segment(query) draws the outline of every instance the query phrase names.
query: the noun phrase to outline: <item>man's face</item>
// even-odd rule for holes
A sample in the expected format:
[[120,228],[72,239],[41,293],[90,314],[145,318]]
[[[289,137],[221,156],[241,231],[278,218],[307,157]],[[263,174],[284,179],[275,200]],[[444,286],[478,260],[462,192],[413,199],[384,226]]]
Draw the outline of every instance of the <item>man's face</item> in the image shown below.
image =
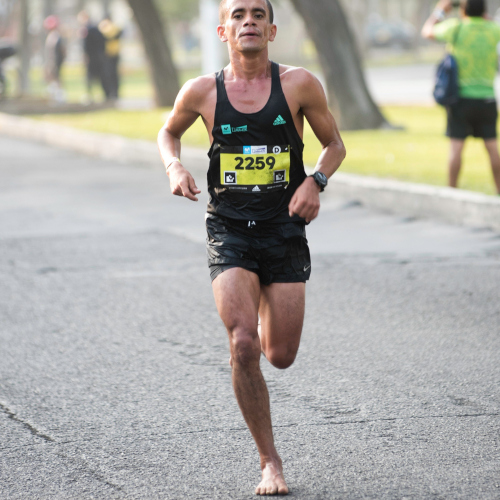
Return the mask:
[[267,45],[269,41],[273,41],[276,35],[276,25],[269,23],[269,14],[265,0],[228,0],[226,4],[226,17],[224,25],[218,27],[219,38],[224,42],[228,42],[232,49],[242,52],[258,52],[263,50]]

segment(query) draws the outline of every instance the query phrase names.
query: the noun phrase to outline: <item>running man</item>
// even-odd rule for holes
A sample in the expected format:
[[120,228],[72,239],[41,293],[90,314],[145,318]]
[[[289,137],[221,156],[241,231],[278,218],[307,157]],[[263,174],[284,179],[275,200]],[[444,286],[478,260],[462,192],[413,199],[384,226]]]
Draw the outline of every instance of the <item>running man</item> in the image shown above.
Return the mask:
[[[268,59],[268,43],[275,40],[277,29],[273,22],[273,10],[269,0],[223,0],[219,6],[220,24],[217,29],[220,40],[228,44],[230,64],[215,75],[206,75],[187,82],[181,90],[172,111],[158,136],[159,149],[168,174],[172,193],[196,201],[200,192],[193,178],[180,161],[182,135],[200,115],[205,123],[211,143],[208,176],[209,201],[206,215],[208,258],[216,306],[229,334],[233,386],[239,406],[258,448],[263,478],[254,492],[258,495],[288,494],[288,490],[283,474],[282,462],[274,444],[268,391],[260,369],[261,351],[272,365],[283,370],[293,363],[299,347],[305,309],[305,283],[310,276],[311,264],[304,226],[317,217],[320,206],[319,193],[326,187],[328,178],[337,170],[345,156],[345,149],[333,117],[328,109],[325,94],[319,81],[305,69],[276,64]],[[306,176],[302,160],[304,116],[323,146],[314,174]]]

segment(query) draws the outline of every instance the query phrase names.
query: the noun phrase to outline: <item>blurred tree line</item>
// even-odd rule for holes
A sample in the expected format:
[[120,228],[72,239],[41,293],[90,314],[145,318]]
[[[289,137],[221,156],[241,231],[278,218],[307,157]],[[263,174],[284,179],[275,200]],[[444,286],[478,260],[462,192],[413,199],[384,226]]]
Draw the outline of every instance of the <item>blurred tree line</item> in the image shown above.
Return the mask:
[[[327,84],[327,95],[342,128],[347,129],[378,128],[387,123],[371,96],[365,81],[358,49],[342,6],[339,0],[291,0],[291,4],[302,18],[318,53],[319,59]],[[184,16],[188,19],[195,14],[198,3],[194,0],[172,0],[168,3],[151,0],[128,0],[141,31],[146,51],[149,58],[156,90],[156,100],[159,105],[172,105],[179,88],[177,76],[172,61],[167,39],[162,32],[162,23],[158,21],[162,15],[167,19],[177,18],[179,20]]]
[[[343,129],[376,128],[387,124],[367,89],[362,68],[362,62],[370,43],[367,37],[367,26],[373,23],[376,15],[379,23],[387,28],[391,22],[396,25],[409,21],[414,27],[412,43],[416,46],[422,43],[419,35],[420,27],[435,4],[434,0],[273,0],[274,4],[286,9],[293,9],[302,19],[307,32],[315,47],[324,77],[329,101]],[[162,106],[171,106],[179,89],[179,80],[169,41],[171,33],[179,23],[189,24],[199,17],[199,0],[126,0],[131,9],[140,32],[148,60],[157,105]],[[75,13],[90,5],[100,4],[103,11],[107,11],[112,4],[126,1],[122,0],[0,0],[0,37],[15,11],[19,21],[18,39],[20,47],[20,73],[26,76],[29,68],[28,40],[29,36],[29,6],[43,4],[44,15],[58,13],[58,9],[71,7]],[[500,0],[488,0],[491,15],[500,7]],[[213,0],[214,4],[218,5],[218,0]]]

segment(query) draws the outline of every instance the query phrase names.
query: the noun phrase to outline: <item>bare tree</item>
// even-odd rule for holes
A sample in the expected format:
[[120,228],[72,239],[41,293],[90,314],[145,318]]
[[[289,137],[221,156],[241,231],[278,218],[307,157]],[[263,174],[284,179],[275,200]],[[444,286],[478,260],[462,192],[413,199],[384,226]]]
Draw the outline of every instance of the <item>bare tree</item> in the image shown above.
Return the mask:
[[20,48],[19,53],[20,62],[18,84],[18,93],[22,96],[27,94],[29,90],[29,81],[30,59],[31,55],[30,50],[30,46],[31,38],[29,32],[29,4],[28,0],[20,0],[19,7],[19,42],[18,44]]
[[155,99],[157,106],[172,106],[180,89],[177,72],[172,59],[171,53],[164,30],[160,14],[152,0],[128,0],[138,26],[141,32],[145,50],[149,63],[155,94]]
[[56,1],[54,0],[44,0],[44,10],[43,8],[44,17],[46,17],[53,14],[56,10]]
[[0,37],[4,36],[5,33],[8,27],[12,17],[15,5],[17,4],[16,0],[0,0]]
[[378,128],[389,125],[372,98],[367,87],[361,65],[361,60],[344,12],[338,0],[291,0],[297,11],[304,21],[309,34],[316,47],[321,65],[326,79],[327,91],[330,104],[338,118],[341,128],[350,130]]

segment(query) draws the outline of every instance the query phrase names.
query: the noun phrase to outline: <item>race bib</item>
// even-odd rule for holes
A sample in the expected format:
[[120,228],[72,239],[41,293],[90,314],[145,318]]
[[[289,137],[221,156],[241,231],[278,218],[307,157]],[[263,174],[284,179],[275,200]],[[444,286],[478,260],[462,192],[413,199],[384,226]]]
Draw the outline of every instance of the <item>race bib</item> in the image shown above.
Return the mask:
[[286,189],[290,180],[290,146],[276,145],[265,145],[261,146],[220,146],[220,182],[222,186],[234,191],[260,193],[280,189]]

